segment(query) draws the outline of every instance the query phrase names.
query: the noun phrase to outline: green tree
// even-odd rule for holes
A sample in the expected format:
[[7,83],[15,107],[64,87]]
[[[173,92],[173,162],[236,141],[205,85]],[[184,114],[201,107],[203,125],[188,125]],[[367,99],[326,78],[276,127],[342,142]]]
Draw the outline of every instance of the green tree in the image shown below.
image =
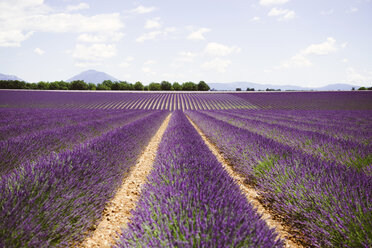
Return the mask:
[[37,89],[44,90],[45,90],[49,89],[49,83],[47,82],[41,81],[37,83]]
[[83,80],[76,80],[71,82],[70,82],[69,86],[69,90],[87,90],[88,88],[87,82],[86,84]]
[[57,81],[55,82],[59,85],[59,89],[62,90],[68,90],[69,88],[69,83],[64,81]]
[[158,83],[153,83],[155,82],[149,84],[149,90],[152,91],[160,91],[161,89],[161,85]]
[[110,90],[112,89],[105,84],[101,83],[102,84],[97,84],[96,90]]
[[133,85],[125,81],[121,81],[119,82],[120,86],[120,90],[133,90]]
[[89,83],[88,85],[88,89],[91,90],[96,90],[96,85],[93,83]]
[[198,85],[197,86],[198,91],[206,91],[210,90],[210,88],[204,81],[200,81]]
[[56,81],[49,83],[49,89],[52,90],[68,90],[69,88],[69,83],[62,81]]
[[358,88],[358,90],[367,90],[367,88],[365,87],[362,87]]
[[28,87],[29,86],[25,83],[27,82],[16,80],[0,80],[0,88],[3,89],[27,89]]
[[111,86],[112,88],[113,82],[110,80],[105,80],[102,82],[103,83],[101,84],[106,86],[106,88],[112,89]]
[[255,89],[253,88],[249,88],[249,87],[245,90],[248,91],[255,91]]
[[195,83],[191,82],[186,82],[182,84],[182,90],[185,91],[196,91],[197,89],[197,85]]
[[29,88],[30,89],[37,89],[37,83],[30,83]]
[[49,85],[49,90],[59,90],[60,89],[59,86],[58,82],[51,82]]
[[144,90],[144,88],[143,84],[139,81],[137,81],[134,85],[134,89],[140,91]]
[[182,90],[182,86],[177,82],[174,82],[172,86],[173,88],[173,90],[177,91],[181,91]]
[[145,85],[147,86],[144,86],[144,91],[149,91],[149,86]]
[[[120,82],[114,82],[112,83],[110,88],[112,89],[110,90],[121,90],[121,86]],[[108,86],[107,83],[106,85]]]
[[241,88],[236,88],[236,91],[241,91]]
[[161,84],[161,90],[168,91],[172,89],[172,84],[167,81],[162,81]]

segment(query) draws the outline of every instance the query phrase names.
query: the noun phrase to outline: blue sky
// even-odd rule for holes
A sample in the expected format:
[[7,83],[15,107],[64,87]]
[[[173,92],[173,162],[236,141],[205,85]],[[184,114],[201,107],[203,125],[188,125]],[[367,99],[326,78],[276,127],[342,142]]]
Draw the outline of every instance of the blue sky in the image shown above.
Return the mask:
[[186,1],[174,0],[147,0],[141,1],[99,0],[0,0],[0,73],[16,75],[30,82],[43,81],[65,80],[85,70],[92,69],[103,71],[119,79],[133,82],[138,80],[144,83],[157,82],[164,80],[181,82],[188,81],[224,82],[247,81],[259,83],[288,84],[306,86],[321,86],[332,83],[348,83],[364,85],[372,85],[372,0],[364,0],[190,0]]

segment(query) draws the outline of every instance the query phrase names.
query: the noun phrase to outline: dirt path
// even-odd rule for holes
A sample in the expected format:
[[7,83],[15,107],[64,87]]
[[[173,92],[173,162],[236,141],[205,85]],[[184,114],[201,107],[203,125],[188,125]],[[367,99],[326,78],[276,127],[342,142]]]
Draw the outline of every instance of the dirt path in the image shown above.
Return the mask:
[[152,166],[155,159],[157,150],[162,137],[168,125],[171,115],[170,113],[166,118],[155,135],[154,135],[138,160],[136,165],[132,167],[132,169],[118,190],[115,196],[106,206],[103,213],[103,218],[91,235],[85,239],[82,243],[73,247],[111,247],[119,237],[117,233],[120,233],[122,228],[126,227],[131,216],[130,212],[134,209],[139,198],[141,190],[141,186],[146,182],[147,177],[152,169]]
[[228,161],[223,158],[218,149],[215,145],[211,143],[208,139],[195,123],[187,116],[187,117],[212,152],[223,166],[224,168],[229,174],[237,183],[249,202],[256,208],[258,213],[262,215],[262,219],[266,221],[267,225],[271,228],[275,228],[276,232],[280,238],[284,240],[285,244],[285,247],[303,247],[290,240],[291,236],[278,221],[274,220],[270,213],[263,207],[261,203],[257,200],[258,194],[256,190],[243,183],[244,182],[244,178],[233,170],[229,164]]

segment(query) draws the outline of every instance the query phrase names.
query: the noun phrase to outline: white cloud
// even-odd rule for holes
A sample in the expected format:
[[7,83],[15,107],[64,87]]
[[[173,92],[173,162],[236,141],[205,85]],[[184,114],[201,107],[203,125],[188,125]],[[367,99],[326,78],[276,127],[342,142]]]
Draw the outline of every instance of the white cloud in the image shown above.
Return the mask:
[[372,81],[372,74],[371,72],[367,73],[370,75],[362,74],[354,69],[353,67],[349,67],[348,69],[347,67],[346,73],[348,81],[352,83],[358,83],[366,85],[364,84],[371,83]]
[[104,36],[100,35],[96,35],[88,34],[84,33],[84,34],[79,35],[77,39],[79,40],[77,41],[84,42],[99,43],[107,41],[106,40],[106,38]]
[[347,63],[348,61],[349,60],[345,58],[340,61],[343,63]]
[[117,31],[124,27],[124,25],[121,21],[119,13],[106,14],[102,14],[91,16],[86,16],[79,14],[70,14],[61,13],[57,14],[36,16],[29,17],[27,24],[25,22],[25,27],[29,29],[34,30],[46,32],[73,32],[77,33],[90,32],[100,32],[104,33]]
[[126,68],[130,66],[132,61],[135,59],[132,57],[128,57],[124,59],[124,61],[118,64],[119,67]]
[[111,32],[113,33],[101,34],[89,34],[85,33],[78,36],[78,41],[82,42],[97,43],[101,43],[109,41],[111,41],[115,42],[119,41],[124,37],[124,33],[118,32]]
[[145,28],[148,29],[156,29],[161,28],[162,25],[161,24],[159,21],[160,19],[158,16],[157,18],[151,19],[146,21]]
[[158,36],[162,34],[162,32],[160,31],[154,31],[147,33],[143,34],[139,37],[136,40],[136,41],[141,43],[147,40],[153,40],[157,38]]
[[147,40],[154,40],[160,37],[165,38],[170,34],[176,31],[176,28],[172,27],[169,27],[162,30],[159,30],[153,31],[146,33],[142,34],[141,36],[136,39],[136,41],[141,43]]
[[204,50],[204,53],[210,56],[225,56],[229,55],[233,53],[238,53],[242,50],[239,47],[235,46],[227,46],[219,43],[211,42],[210,44],[209,42]]
[[198,55],[199,55],[198,53],[188,52],[180,52],[176,58],[173,61],[170,65],[174,68],[180,68],[185,65],[183,64],[185,63],[189,63],[194,62]]
[[66,9],[70,12],[71,11],[75,11],[85,9],[89,9],[89,4],[85,3],[80,3],[77,5],[68,5]]
[[223,59],[217,58],[214,59],[206,62],[202,64],[202,68],[209,70],[213,70],[219,72],[219,73],[223,73],[226,72],[226,68],[232,63],[230,62],[232,61]]
[[350,13],[354,13],[358,11],[358,8],[354,7],[351,7],[349,10]]
[[286,3],[290,1],[288,0],[260,0],[260,5],[267,6],[277,5],[281,5]]
[[[282,62],[281,65],[276,67],[276,69],[284,68],[299,67],[306,67],[311,66],[313,65],[309,59],[308,56],[313,55],[325,55],[336,52],[339,48],[336,44],[336,40],[332,37],[328,37],[324,42],[316,44],[312,44],[307,47],[292,57],[288,60]],[[344,47],[342,44],[340,47]]]
[[19,47],[23,41],[29,38],[33,33],[32,31],[27,32],[23,32],[20,30],[0,30],[0,47]]
[[[99,15],[88,16],[77,13],[59,13],[48,6],[41,0],[19,0],[15,1],[5,0],[0,0],[0,46],[20,46],[23,41],[30,37],[32,33],[39,32],[62,33],[66,32],[75,33],[99,33],[101,34],[117,32],[124,27],[120,14],[116,13],[98,14]],[[84,7],[84,5],[79,5],[80,7]]]
[[308,47],[301,51],[301,54],[306,55],[311,54],[320,55],[324,55],[337,51],[338,49],[336,45],[336,41],[334,38],[330,37],[328,37],[325,42],[324,42],[317,44],[312,44],[308,46]]
[[41,55],[45,53],[45,51],[40,48],[36,48],[33,50],[36,54]]
[[150,67],[146,66],[142,67],[141,70],[145,73],[149,74],[156,75],[157,73],[153,71],[152,70]]
[[256,16],[252,18],[251,21],[254,22],[260,21],[260,17]]
[[276,67],[276,69],[287,68],[294,68],[305,67],[309,67],[313,65],[309,59],[302,54],[296,54],[288,60],[282,62],[280,66]]
[[279,18],[279,20],[289,20],[295,18],[295,12],[292,10],[286,9],[282,9],[274,7],[275,8],[272,8],[268,14],[268,16],[280,17]]
[[187,62],[193,62],[195,58],[196,58],[198,54],[197,53],[187,52],[180,52],[178,58],[177,56],[176,61]]
[[154,7],[146,7],[141,5],[136,8],[131,10],[130,12],[138,14],[144,14],[152,12],[157,9]]
[[95,61],[100,61],[104,59],[110,58],[116,55],[116,46],[112,44],[95,44],[89,45],[77,44],[72,52],[72,57],[78,60],[81,60],[86,62]]
[[192,40],[205,40],[204,33],[206,33],[212,30],[208,29],[209,28],[199,28],[199,29],[193,32],[187,36],[187,39]]

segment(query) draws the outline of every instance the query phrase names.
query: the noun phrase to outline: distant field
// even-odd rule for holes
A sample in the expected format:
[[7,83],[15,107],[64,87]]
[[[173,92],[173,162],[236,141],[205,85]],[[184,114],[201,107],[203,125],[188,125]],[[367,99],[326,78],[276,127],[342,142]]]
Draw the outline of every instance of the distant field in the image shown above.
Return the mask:
[[136,109],[159,110],[213,110],[236,109],[302,109],[317,110],[321,109],[330,110],[341,110],[345,109],[354,110],[365,110],[372,109],[371,92],[360,92],[356,91],[342,92],[264,92],[242,93],[179,93],[163,92],[159,93],[153,92],[130,93],[124,92],[90,92],[52,91],[22,91],[0,90],[0,107],[12,107],[21,108],[25,107],[40,108],[63,108],[86,109]]
[[[82,245],[92,233],[107,247],[110,241],[116,247],[278,247],[302,245],[306,247],[372,247],[372,92],[257,92],[251,93],[131,92],[4,91],[0,95],[0,247],[73,247],[78,244]],[[154,147],[149,174],[138,178],[129,177],[134,169],[141,171],[141,165],[148,147]],[[118,197],[122,185],[137,185],[139,189],[127,189],[140,200],[135,201],[125,194],[122,206],[113,208],[110,202]],[[112,227],[117,238],[96,234],[105,220],[104,228]],[[116,220],[115,216],[120,210],[131,216],[129,220]],[[163,125],[163,131],[156,145],[152,140]],[[274,221],[261,218],[262,211]],[[254,192],[255,196],[247,194],[244,190]],[[126,205],[136,207],[130,212]]]

